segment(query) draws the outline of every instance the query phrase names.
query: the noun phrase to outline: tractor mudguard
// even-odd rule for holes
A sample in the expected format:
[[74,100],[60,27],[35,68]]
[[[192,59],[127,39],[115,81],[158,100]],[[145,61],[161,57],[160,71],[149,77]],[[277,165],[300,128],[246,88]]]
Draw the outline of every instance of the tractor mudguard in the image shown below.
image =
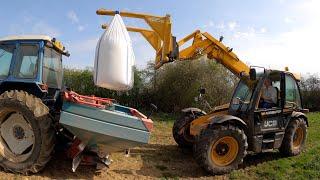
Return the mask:
[[210,118],[210,122],[209,125],[217,124],[221,124],[225,122],[232,122],[230,121],[237,123],[235,124],[239,123],[241,127],[247,127],[247,124],[241,119],[235,116],[229,115],[217,115],[219,116],[214,116]]
[[206,112],[198,108],[190,107],[188,108],[187,108],[180,110],[184,113],[190,113],[195,114],[206,115]]
[[309,126],[308,120],[306,115],[304,113],[295,111],[293,113],[292,111],[291,117],[294,118],[299,118],[299,117],[303,118],[306,122],[307,126]]

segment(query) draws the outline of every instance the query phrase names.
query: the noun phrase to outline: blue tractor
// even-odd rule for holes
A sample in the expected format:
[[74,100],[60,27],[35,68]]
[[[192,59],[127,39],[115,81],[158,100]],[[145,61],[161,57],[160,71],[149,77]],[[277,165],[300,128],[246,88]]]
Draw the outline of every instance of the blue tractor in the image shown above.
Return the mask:
[[49,160],[54,147],[55,139],[55,134],[53,126],[55,116],[54,113],[61,103],[60,94],[62,87],[63,68],[62,67],[62,55],[69,56],[60,42],[47,36],[11,36],[0,39],[0,120],[1,124],[0,129],[1,133],[0,144],[0,158],[1,156],[0,165],[6,170],[21,173],[37,172],[44,167]]
[[[82,159],[81,153],[86,149],[92,149],[103,148],[109,152],[123,150],[140,144],[147,143],[152,127],[152,121],[135,109],[126,107],[113,103],[109,99],[103,98],[87,97],[79,95],[73,92],[68,94],[67,99],[65,93],[69,91],[63,87],[63,77],[62,56],[70,56],[61,43],[54,38],[40,35],[26,35],[24,36],[11,36],[0,39],[0,166],[7,171],[24,174],[35,173],[44,168],[46,164],[50,159],[56,143],[56,139],[60,139],[61,136],[65,138],[68,145],[67,153],[73,160],[73,165],[72,170],[74,171]],[[99,156],[101,162],[107,165],[109,164],[108,159]],[[97,152],[100,156],[103,153]],[[69,102],[65,101],[69,98]],[[107,105],[103,104],[107,101]]]

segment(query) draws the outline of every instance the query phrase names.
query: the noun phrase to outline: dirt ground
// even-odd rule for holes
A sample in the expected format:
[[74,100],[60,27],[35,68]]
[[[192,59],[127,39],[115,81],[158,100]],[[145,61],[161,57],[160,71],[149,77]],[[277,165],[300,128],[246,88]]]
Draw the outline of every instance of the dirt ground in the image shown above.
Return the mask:
[[169,178],[210,178],[206,177],[206,173],[196,164],[192,158],[192,152],[184,152],[178,148],[173,139],[171,133],[172,122],[161,122],[157,121],[155,124],[154,131],[151,138],[151,143],[145,146],[132,149],[129,157],[127,157],[122,153],[115,153],[111,155],[113,162],[108,170],[97,171],[94,167],[86,166],[79,166],[75,174],[71,170],[71,161],[64,159],[64,157],[56,155],[47,165],[43,171],[37,174],[29,176],[15,175],[11,173],[6,173],[0,170],[0,178],[3,179],[79,179],[146,179]]
[[[44,170],[37,174],[29,176],[15,175],[11,173],[6,173],[0,170],[0,179],[159,179],[199,179],[229,179],[229,175],[221,176],[210,176],[196,164],[192,157],[192,152],[187,150],[182,150],[178,148],[171,135],[172,121],[156,121],[150,144],[137,148],[131,150],[131,154],[128,158],[122,153],[116,153],[111,156],[113,162],[109,169],[98,171],[93,167],[87,166],[79,166],[76,173],[71,172],[71,161],[65,159],[61,156],[56,156],[49,162]],[[245,160],[245,165],[242,166],[244,169],[249,166],[254,165],[259,162],[278,158],[277,153],[266,153],[268,154],[247,156]],[[257,159],[261,159],[258,162]]]

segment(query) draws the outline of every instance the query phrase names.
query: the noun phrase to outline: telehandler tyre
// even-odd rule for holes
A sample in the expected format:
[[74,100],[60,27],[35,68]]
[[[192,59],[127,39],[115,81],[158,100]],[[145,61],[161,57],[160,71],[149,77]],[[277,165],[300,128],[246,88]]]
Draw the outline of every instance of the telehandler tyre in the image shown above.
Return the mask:
[[52,125],[52,121],[49,115],[49,110],[47,106],[43,104],[40,99],[23,91],[11,90],[13,91],[7,91],[0,95],[0,166],[3,167],[5,171],[24,174],[35,173],[43,169],[46,164],[50,159],[54,147],[55,137],[54,131]]
[[174,139],[179,146],[179,147],[184,148],[192,148],[193,144],[194,144],[195,140],[194,136],[190,135],[190,131],[189,133],[190,127],[190,123],[194,120],[194,116],[190,113],[184,113],[183,115],[174,122],[173,128],[172,130]]
[[208,172],[212,174],[224,174],[238,168],[238,165],[243,162],[243,158],[245,157],[247,153],[246,151],[248,146],[247,142],[247,138],[243,130],[231,125],[220,126],[212,127],[202,130],[201,134],[197,138],[197,140],[194,146],[194,157],[198,164],[202,167]]
[[283,155],[288,156],[294,156],[300,154],[305,144],[305,142],[307,134],[307,126],[305,120],[301,118],[297,118],[290,121],[286,129],[285,134],[283,139],[282,144],[279,150]]

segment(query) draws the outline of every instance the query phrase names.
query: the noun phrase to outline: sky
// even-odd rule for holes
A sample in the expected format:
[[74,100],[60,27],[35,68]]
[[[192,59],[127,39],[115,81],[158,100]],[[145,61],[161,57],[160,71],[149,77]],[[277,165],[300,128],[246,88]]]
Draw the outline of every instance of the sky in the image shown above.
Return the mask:
[[[2,1],[0,8],[0,36],[19,34],[43,34],[55,37],[63,42],[71,54],[70,58],[65,58],[64,63],[66,67],[77,68],[93,67],[96,43],[104,31],[99,27],[104,23],[109,23],[112,17],[95,15],[96,9],[103,8],[113,10],[128,11],[146,13],[163,16],[167,14],[171,15],[173,26],[173,35],[180,39],[197,29],[211,34],[217,38],[224,36],[224,43],[233,49],[240,59],[249,65],[262,66],[269,68],[282,69],[287,66],[292,71],[304,74],[319,72],[320,60],[318,53],[320,38],[320,0],[314,0],[196,0],[152,0],[106,0],[102,1],[94,0],[57,0],[53,1],[37,0],[22,1],[18,0]],[[142,68],[146,66],[147,62],[154,59],[155,53],[149,44],[139,34],[130,33],[136,58],[137,67]],[[123,18],[126,25],[131,26],[148,27],[144,22],[136,19]]]

